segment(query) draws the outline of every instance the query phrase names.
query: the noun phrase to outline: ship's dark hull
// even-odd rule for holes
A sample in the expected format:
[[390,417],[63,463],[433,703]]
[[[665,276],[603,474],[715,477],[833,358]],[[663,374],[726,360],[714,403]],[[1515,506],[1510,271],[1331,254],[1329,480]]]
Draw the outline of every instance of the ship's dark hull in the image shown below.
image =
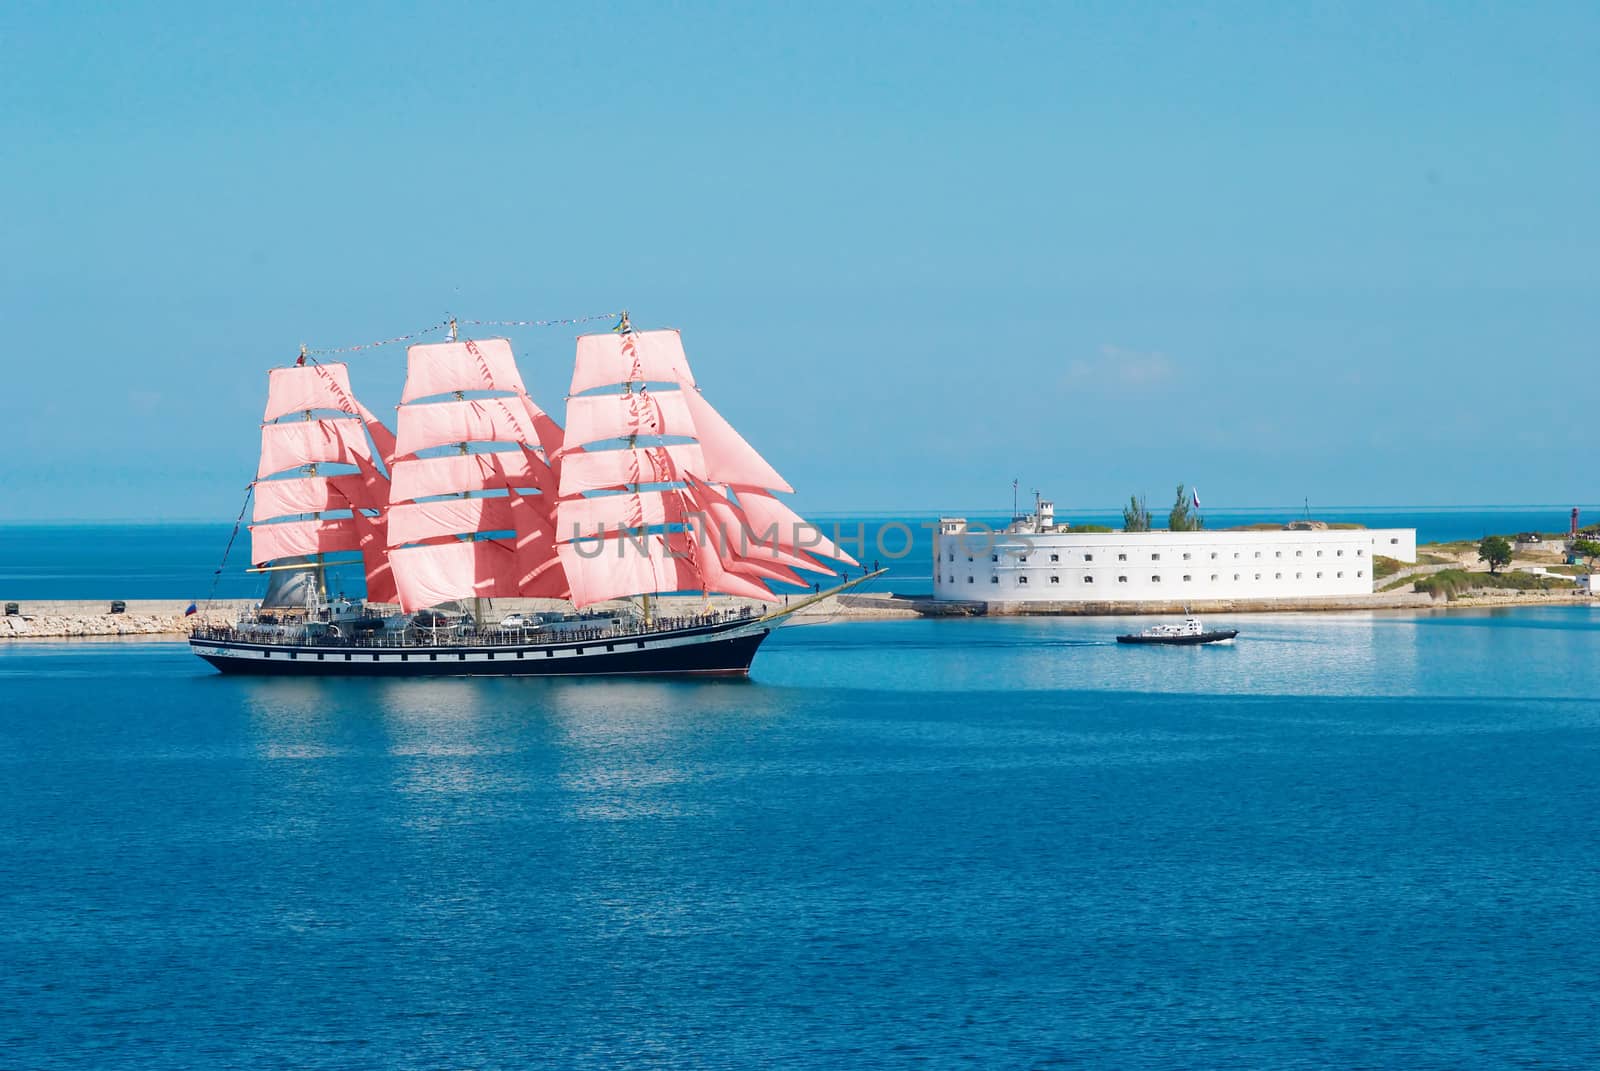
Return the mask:
[[190,641],[193,651],[223,673],[262,675],[325,675],[405,677],[456,676],[747,675],[756,652],[771,630],[770,626],[749,621],[684,630],[548,643],[378,647],[333,645],[322,646],[194,637]]
[[1199,634],[1182,636],[1166,636],[1122,635],[1117,637],[1117,642],[1127,644],[1190,646],[1223,642],[1234,639],[1238,634],[1238,630],[1218,630]]

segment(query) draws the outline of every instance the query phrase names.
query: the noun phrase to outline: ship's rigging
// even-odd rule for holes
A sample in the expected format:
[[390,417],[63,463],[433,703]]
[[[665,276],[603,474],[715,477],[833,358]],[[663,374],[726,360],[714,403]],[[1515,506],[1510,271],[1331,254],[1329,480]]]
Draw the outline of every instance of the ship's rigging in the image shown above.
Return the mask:
[[[634,330],[624,314],[616,332],[579,336],[563,428],[529,396],[506,338],[458,339],[453,319],[445,343],[400,336],[368,345],[408,342],[407,371],[394,433],[355,397],[345,363],[317,363],[320,351],[303,349],[299,363],[270,371],[251,530],[252,562],[258,569],[313,571],[320,579],[329,554],[358,551],[371,603],[396,604],[406,612],[467,600],[502,597],[566,598],[579,608],[612,599],[682,592],[720,593],[774,602],[768,581],[804,585],[798,571],[834,575],[826,560],[858,564],[776,497],[793,489],[703,396],[676,330]],[[499,321],[516,325],[582,321]]]

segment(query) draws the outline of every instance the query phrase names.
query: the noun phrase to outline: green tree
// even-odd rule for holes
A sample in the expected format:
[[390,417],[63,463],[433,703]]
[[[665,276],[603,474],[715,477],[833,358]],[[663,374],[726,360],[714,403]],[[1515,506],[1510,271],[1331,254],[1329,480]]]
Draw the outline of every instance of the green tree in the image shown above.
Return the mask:
[[1588,560],[1590,572],[1594,572],[1595,559],[1600,558],[1600,541],[1592,539],[1578,539],[1573,542],[1571,548],[1574,555]]
[[1510,565],[1512,558],[1512,544],[1503,536],[1491,535],[1485,537],[1479,544],[1478,559],[1487,563],[1491,574],[1496,573],[1500,566]]
[[1151,528],[1151,516],[1143,496],[1134,495],[1130,497],[1130,504],[1123,509],[1124,531],[1129,532],[1148,532]]
[[1180,483],[1177,487],[1175,502],[1169,514],[1169,522],[1168,527],[1170,531],[1198,531],[1203,529],[1204,525],[1203,517],[1193,509],[1192,501],[1185,484]]

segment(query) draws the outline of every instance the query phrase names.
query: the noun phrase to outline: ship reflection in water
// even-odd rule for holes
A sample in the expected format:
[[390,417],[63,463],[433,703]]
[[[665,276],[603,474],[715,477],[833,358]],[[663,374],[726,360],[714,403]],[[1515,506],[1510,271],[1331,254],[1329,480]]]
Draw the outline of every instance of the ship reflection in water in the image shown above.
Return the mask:
[[[520,794],[539,804],[553,796],[564,797],[562,808],[574,818],[607,820],[685,813],[687,804],[672,799],[674,786],[722,776],[698,754],[721,746],[723,738],[761,731],[762,723],[782,714],[780,695],[738,679],[722,681],[671,681],[632,679],[546,680],[475,678],[361,682],[341,679],[241,677],[230,683],[243,693],[261,759],[303,762],[377,761],[388,769],[387,785],[427,814],[413,816],[420,825],[470,821],[485,808],[502,809]],[[471,799],[465,809],[447,801],[452,795]],[[303,780],[314,783],[316,775],[308,769]]]

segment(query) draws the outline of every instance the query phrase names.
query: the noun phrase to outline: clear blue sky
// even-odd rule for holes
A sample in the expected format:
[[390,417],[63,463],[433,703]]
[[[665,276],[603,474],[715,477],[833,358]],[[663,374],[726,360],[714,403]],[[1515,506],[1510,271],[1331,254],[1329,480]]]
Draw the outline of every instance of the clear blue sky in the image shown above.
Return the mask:
[[[640,325],[681,327],[706,394],[788,475],[805,510],[1008,508],[1013,475],[1073,506],[1112,506],[1139,489],[1164,506],[1179,479],[1199,485],[1208,505],[1534,503],[1594,500],[1600,306],[1600,6],[1592,4],[676,6],[386,5],[131,5],[90,15],[84,5],[12,3],[0,10],[0,272],[6,355],[0,405],[0,521],[65,517],[232,519],[253,467],[266,366],[291,359],[299,342],[334,346],[404,332],[442,318],[573,316],[628,305]],[[536,397],[557,412],[571,362],[571,330],[513,334]],[[356,387],[376,409],[396,401],[404,350],[393,348],[351,360]]]

